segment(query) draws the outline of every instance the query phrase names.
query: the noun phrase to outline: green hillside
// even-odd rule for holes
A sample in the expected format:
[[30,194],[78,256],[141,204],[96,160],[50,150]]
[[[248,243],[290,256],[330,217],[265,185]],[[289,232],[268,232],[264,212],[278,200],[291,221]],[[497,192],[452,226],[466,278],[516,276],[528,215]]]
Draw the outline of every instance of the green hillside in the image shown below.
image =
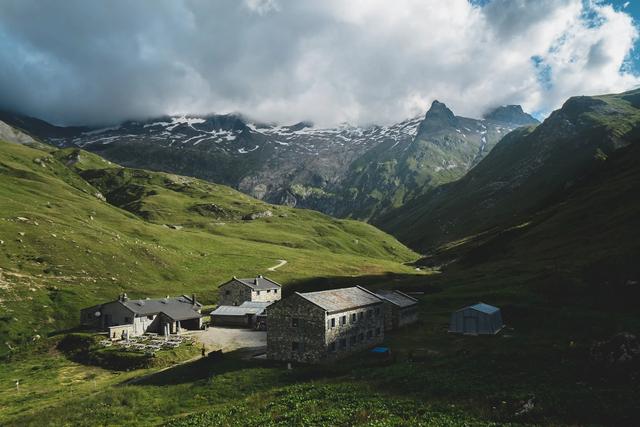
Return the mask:
[[594,171],[601,167],[615,151],[635,142],[640,134],[640,90],[622,94],[593,97],[578,97],[569,99],[560,110],[555,111],[544,123],[535,128],[521,128],[509,134],[492,150],[490,154],[463,178],[455,182],[441,186],[381,219],[377,224],[412,247],[424,252],[443,244],[477,234],[495,227],[503,227],[524,222],[529,215],[561,200]]
[[[412,271],[401,263],[415,259],[414,253],[386,234],[364,223],[336,220],[315,212],[268,205],[226,187],[178,176],[117,167],[95,155],[78,150],[42,151],[16,144],[0,142],[0,326],[0,353],[52,330],[76,326],[79,308],[111,298],[124,291],[139,297],[196,292],[207,303],[215,302],[217,285],[232,276],[265,274],[285,283],[320,276],[374,274]],[[274,272],[266,271],[282,258],[289,263]],[[252,213],[265,216],[250,221]]]

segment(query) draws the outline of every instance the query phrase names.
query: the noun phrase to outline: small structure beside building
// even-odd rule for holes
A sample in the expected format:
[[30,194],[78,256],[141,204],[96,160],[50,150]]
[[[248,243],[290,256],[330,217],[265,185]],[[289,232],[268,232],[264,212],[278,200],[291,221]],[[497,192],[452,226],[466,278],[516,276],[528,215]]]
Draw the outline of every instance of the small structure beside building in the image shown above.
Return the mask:
[[241,279],[234,277],[229,281],[219,286],[219,293],[218,304],[221,306],[240,306],[244,301],[259,302],[274,302],[281,299],[281,285],[272,280],[260,275],[255,278],[245,279]]
[[184,329],[200,329],[202,325],[201,320],[201,311],[202,305],[196,300],[195,295],[189,296],[184,295],[172,298],[130,300],[125,293],[120,295],[117,300],[82,309],[80,315],[80,321],[83,326],[109,332],[110,339],[119,339],[142,335],[148,332],[152,332],[166,335],[178,333]]
[[502,319],[501,312],[499,308],[480,302],[480,303],[460,309],[452,313],[449,328],[449,332],[466,334],[470,335],[497,334],[504,326]]
[[274,360],[314,363],[328,362],[342,358],[361,350],[373,347],[381,343],[384,338],[384,301],[375,294],[361,287],[346,288],[294,294],[270,306],[268,310],[267,358]]
[[261,329],[265,323],[266,313],[266,308],[273,303],[267,302],[258,302],[246,301],[238,306],[229,306],[227,305],[219,306],[210,313],[212,326],[230,326],[251,327]]
[[376,292],[376,295],[384,301],[385,331],[395,329],[418,321],[418,300],[400,291],[394,290],[381,290]]

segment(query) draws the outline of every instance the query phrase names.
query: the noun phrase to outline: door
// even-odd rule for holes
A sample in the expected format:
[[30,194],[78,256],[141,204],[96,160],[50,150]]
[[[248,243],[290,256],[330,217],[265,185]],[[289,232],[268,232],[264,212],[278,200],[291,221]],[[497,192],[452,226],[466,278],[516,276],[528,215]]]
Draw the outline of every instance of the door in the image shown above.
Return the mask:
[[467,334],[474,334],[474,335],[478,334],[478,319],[475,317],[464,317],[464,333]]

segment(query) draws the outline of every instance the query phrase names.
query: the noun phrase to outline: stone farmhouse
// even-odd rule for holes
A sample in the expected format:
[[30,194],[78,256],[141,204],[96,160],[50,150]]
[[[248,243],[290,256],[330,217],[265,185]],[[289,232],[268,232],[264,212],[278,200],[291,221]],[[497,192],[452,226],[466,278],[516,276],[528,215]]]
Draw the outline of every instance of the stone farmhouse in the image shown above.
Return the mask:
[[281,285],[274,281],[260,275],[255,278],[247,279],[241,279],[234,277],[229,281],[219,286],[219,293],[218,306],[240,306],[244,301],[259,302],[274,302],[281,299]]
[[184,295],[172,298],[130,300],[126,294],[121,294],[117,300],[89,307],[81,310],[80,319],[83,326],[105,331],[108,331],[110,339],[119,339],[134,336],[139,336],[149,332],[164,334],[178,333],[184,329],[200,329],[202,325],[201,320],[201,311],[202,305],[196,301],[195,295],[189,296]]
[[384,302],[385,331],[395,329],[418,321],[418,300],[400,291],[394,290],[381,290],[376,292],[376,295],[381,298]]
[[274,360],[303,362],[308,363],[320,363],[333,361],[381,343],[384,337],[384,300],[360,286],[346,288],[294,294],[270,306],[268,310],[267,358]]

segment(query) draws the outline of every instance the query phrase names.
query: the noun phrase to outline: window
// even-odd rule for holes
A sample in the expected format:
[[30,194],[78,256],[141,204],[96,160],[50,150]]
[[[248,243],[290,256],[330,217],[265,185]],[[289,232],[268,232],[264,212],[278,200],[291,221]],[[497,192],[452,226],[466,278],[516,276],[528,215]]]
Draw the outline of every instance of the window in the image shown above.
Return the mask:
[[375,333],[376,336],[379,336],[381,332],[381,329],[380,328],[376,328]]
[[331,342],[328,347],[330,352],[335,352],[336,350],[336,344],[335,342]]
[[257,295],[259,296],[261,291],[257,291]]
[[292,318],[291,321],[291,326],[294,327],[298,327],[299,321],[299,319],[297,318]]
[[334,328],[335,326],[335,318],[331,318],[330,321],[331,328]]
[[371,339],[373,336],[373,332],[372,330],[368,330],[367,333],[367,339]]
[[351,316],[351,322],[354,323],[356,322],[357,318],[357,314],[355,313],[354,312]]
[[346,315],[342,315],[344,316],[341,316],[340,321],[340,325],[345,325],[346,323]]
[[148,315],[147,318],[149,320],[153,320],[154,316],[153,318],[153,315]]
[[340,339],[340,349],[346,349],[347,345],[347,341],[346,338],[342,338],[344,339]]
[[301,343],[293,341],[295,342],[292,342],[292,351],[299,351],[300,349],[300,344]]
[[359,312],[358,314],[359,320],[362,320],[364,315],[364,312]]
[[364,334],[362,333],[361,332],[358,336],[358,339],[361,343],[364,339]]
[[354,335],[350,337],[350,345],[352,345],[352,346],[356,344],[357,340],[357,339],[356,335]]
[[276,289],[274,289],[274,293],[276,293],[277,295],[278,291],[277,289]]
[[271,289],[270,291],[269,289],[265,292],[270,293],[271,293]]
[[230,295],[231,291],[230,293],[230,290],[225,290],[225,295]]

